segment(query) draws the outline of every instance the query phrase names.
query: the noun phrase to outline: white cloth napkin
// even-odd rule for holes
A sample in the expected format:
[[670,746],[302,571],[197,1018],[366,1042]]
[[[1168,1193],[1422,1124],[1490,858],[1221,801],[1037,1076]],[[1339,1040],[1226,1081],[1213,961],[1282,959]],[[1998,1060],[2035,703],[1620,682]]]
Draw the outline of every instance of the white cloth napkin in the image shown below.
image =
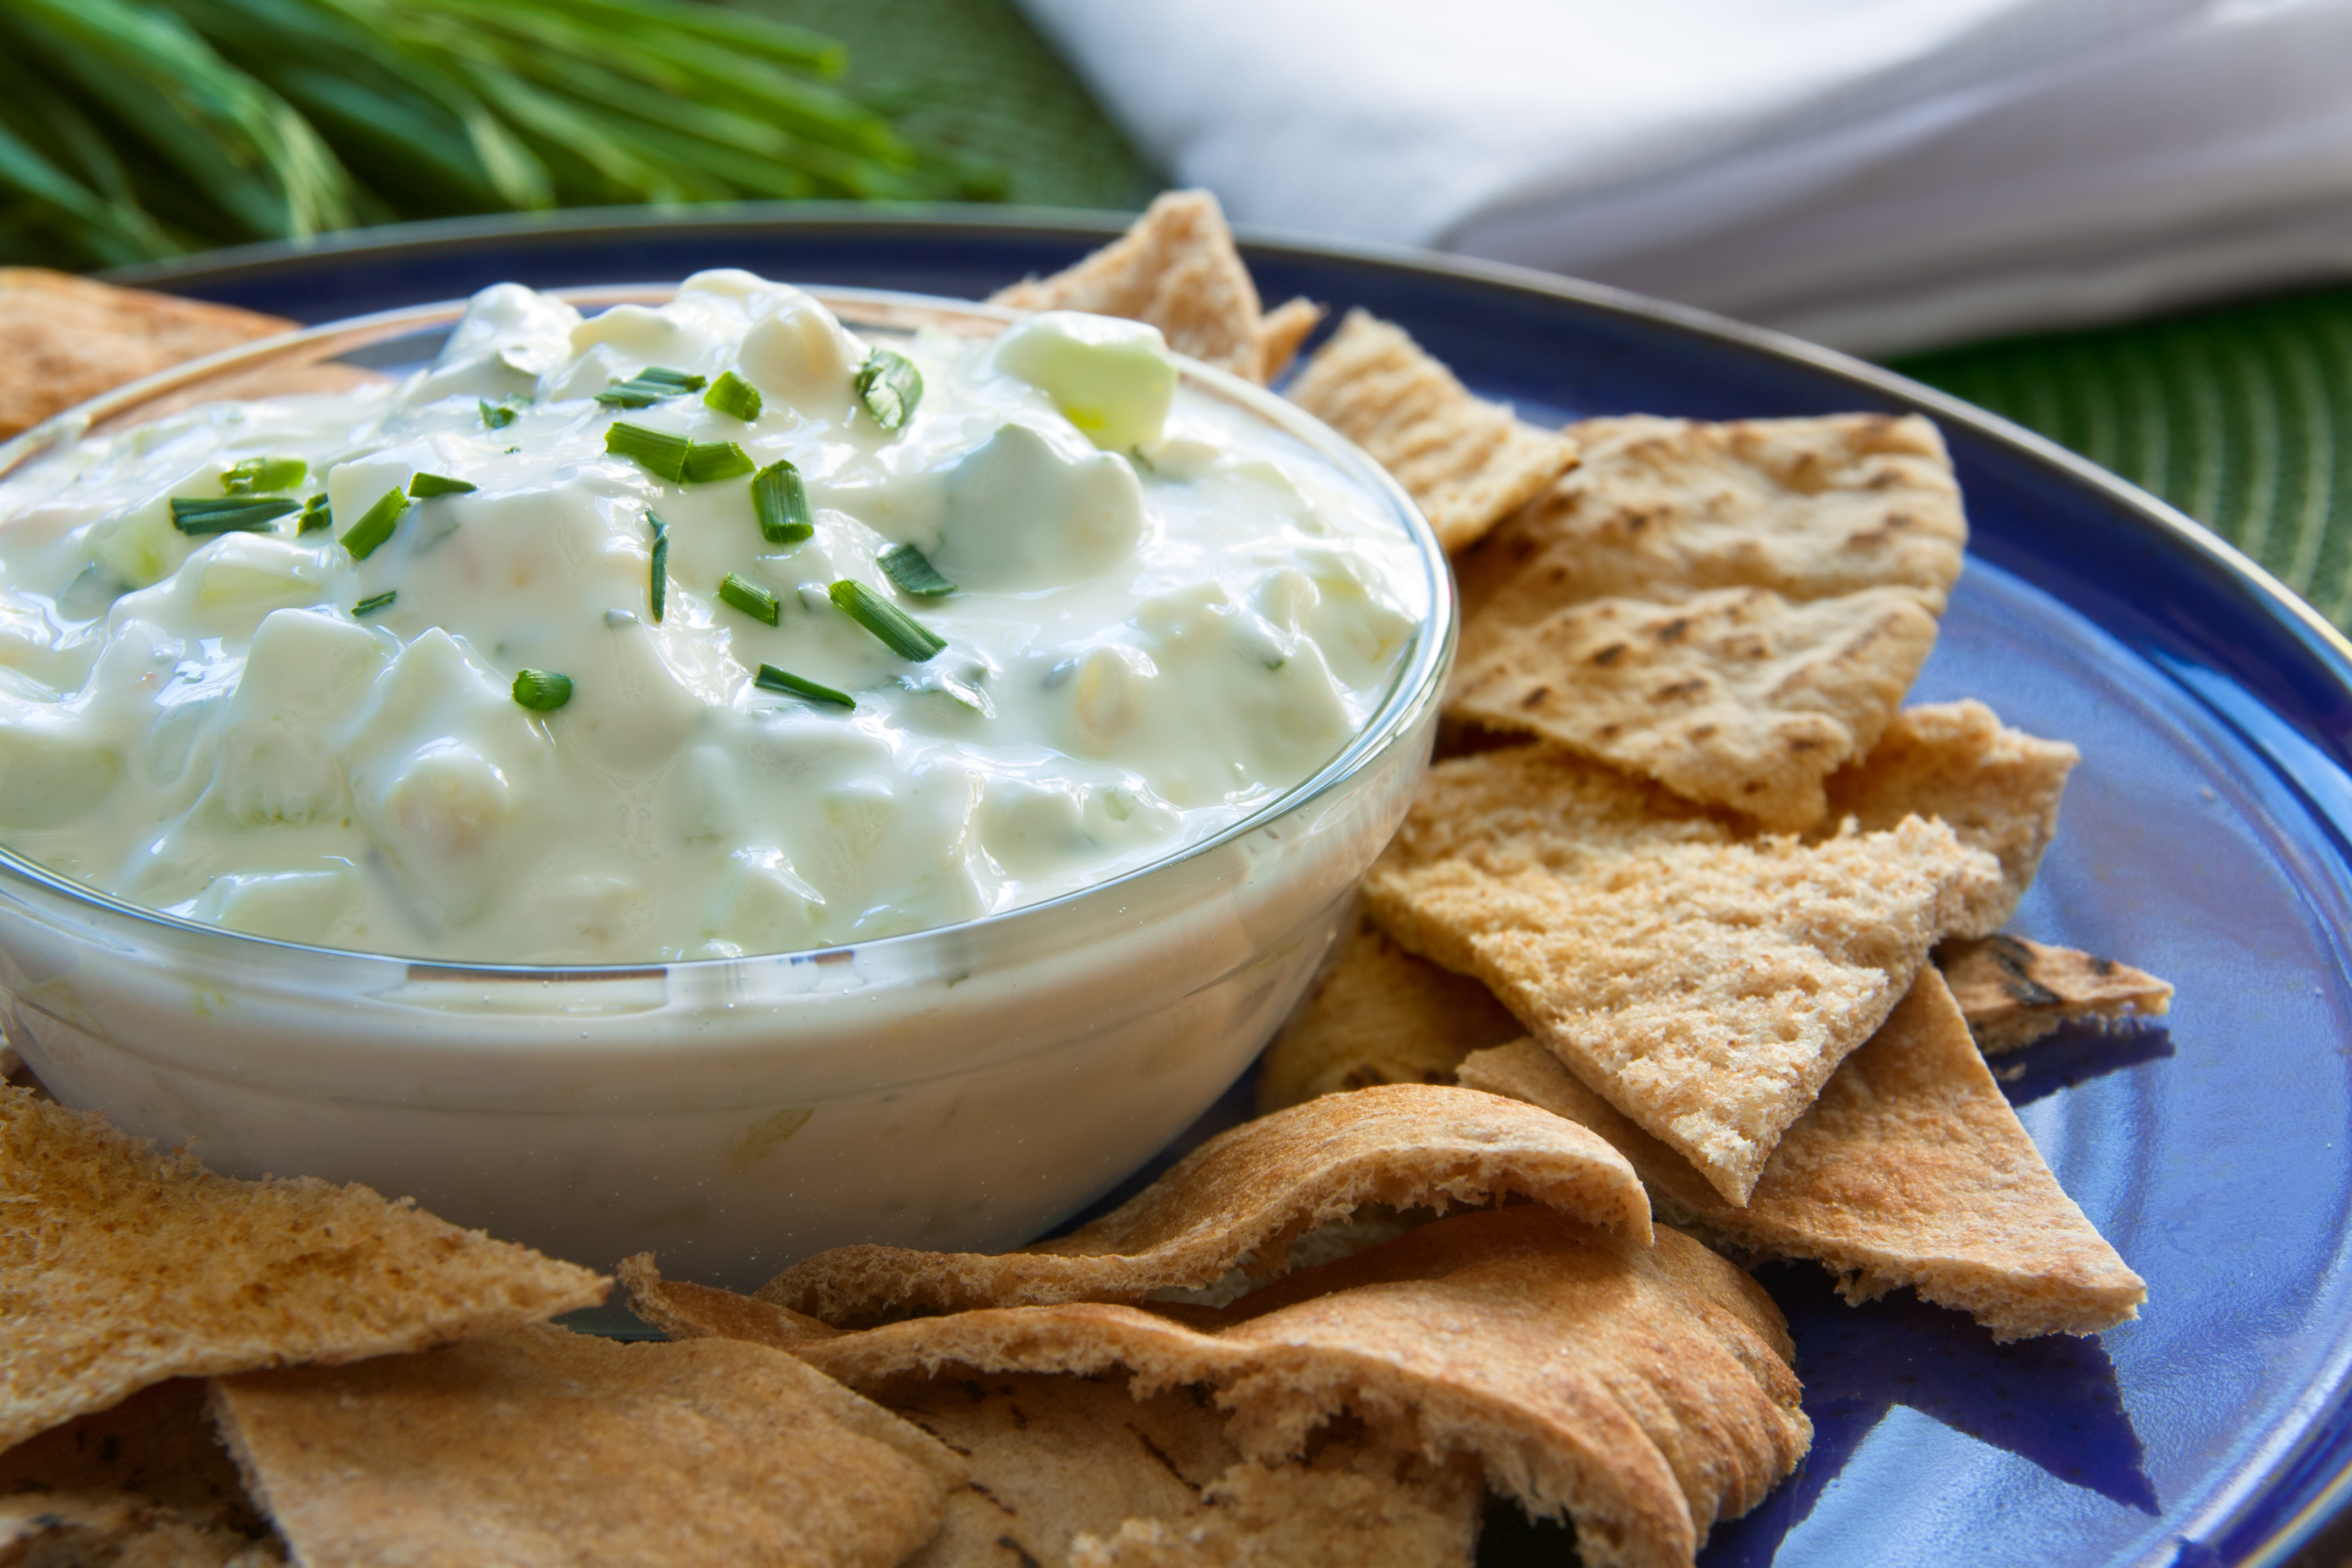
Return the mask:
[[1213,189],[1236,222],[1313,235],[1428,246],[1569,273],[1694,303],[1859,352],[1880,353],[2022,330],[2122,318],[2189,300],[2352,273],[2352,0],[1021,0],[1123,125],[1177,183]]

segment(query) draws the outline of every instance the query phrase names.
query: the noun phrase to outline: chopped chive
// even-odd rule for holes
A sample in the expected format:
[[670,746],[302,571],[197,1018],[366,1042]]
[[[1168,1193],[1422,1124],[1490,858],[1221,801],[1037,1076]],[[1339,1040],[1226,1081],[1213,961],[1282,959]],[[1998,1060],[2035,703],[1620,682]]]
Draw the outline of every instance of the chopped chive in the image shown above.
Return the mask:
[[572,695],[573,682],[567,675],[558,672],[525,668],[519,671],[512,686],[513,700],[525,708],[539,711],[552,711],[564,706]]
[[763,407],[763,397],[756,387],[731,370],[722,373],[705,394],[703,400],[707,406],[748,423],[760,417]]
[[301,458],[260,457],[241,459],[223,475],[223,491],[229,496],[249,495],[258,491],[284,490],[300,483],[308,472],[307,463]]
[[740,446],[733,442],[709,442],[692,441],[683,467],[685,482],[704,483],[751,474],[757,466]]
[[186,500],[173,498],[169,503],[173,526],[184,534],[199,536],[237,531],[274,531],[270,525],[275,519],[297,510],[299,504],[290,499],[269,498],[208,500]]
[[921,398],[923,384],[919,371],[910,361],[888,349],[874,348],[856,376],[856,389],[866,408],[883,430],[894,433],[903,427]]
[[615,422],[606,431],[606,452],[629,458],[657,476],[677,482],[684,482],[688,456],[692,444],[686,437],[625,422]]
[[955,592],[957,585],[940,574],[919,549],[909,543],[901,543],[881,553],[877,559],[877,564],[901,592],[922,596],[938,596]]
[[784,544],[803,542],[814,534],[813,516],[801,475],[792,461],[781,459],[758,471],[751,487],[753,509],[764,539],[772,543]]
[[388,590],[382,593],[365,597],[356,603],[352,611],[354,616],[364,616],[375,611],[388,607],[396,601],[397,590]]
[[531,399],[520,395],[512,395],[493,402],[487,399],[478,399],[480,416],[488,429],[502,429],[511,424],[522,410],[530,406]]
[[849,694],[793,674],[763,661],[755,677],[755,685],[763,689],[780,691],[811,700],[855,709],[856,700]]
[[614,384],[594,395],[598,404],[614,408],[639,408],[704,388],[707,377],[659,367],[647,367],[625,381]]
[[396,488],[385,491],[341,540],[354,560],[363,560],[389,539],[400,519],[411,504],[409,499]]
[[780,605],[776,595],[730,572],[721,580],[718,590],[720,598],[727,604],[772,626],[779,625]]
[[654,536],[651,551],[650,574],[650,605],[652,619],[658,625],[664,618],[667,569],[668,541],[667,526],[658,517],[647,511]]
[[862,584],[850,579],[835,582],[828,594],[834,603],[902,658],[919,662],[930,658],[948,646],[944,640]]
[[298,521],[298,533],[306,533],[331,527],[331,511],[328,495],[323,491],[310,497],[304,502]]
[[479,487],[468,481],[430,473],[417,473],[413,476],[407,489],[408,496],[423,499],[475,492]]

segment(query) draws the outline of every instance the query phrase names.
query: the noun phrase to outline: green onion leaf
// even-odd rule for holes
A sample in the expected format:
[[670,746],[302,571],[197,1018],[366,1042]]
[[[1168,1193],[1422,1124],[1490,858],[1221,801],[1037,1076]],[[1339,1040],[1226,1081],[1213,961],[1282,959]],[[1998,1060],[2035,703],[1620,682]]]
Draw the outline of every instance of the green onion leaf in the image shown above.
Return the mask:
[[912,544],[901,543],[881,553],[877,559],[877,564],[901,592],[920,596],[938,596],[956,592],[956,584],[945,578],[919,549]]
[[302,458],[261,457],[241,459],[223,476],[223,491],[230,497],[290,489],[302,481],[307,475],[307,464]]
[[331,527],[331,515],[329,497],[322,491],[309,498],[303,504],[298,524],[298,533],[306,533]]
[[299,503],[289,499],[264,499],[185,500],[175,498],[169,502],[173,526],[184,534],[194,536],[212,535],[234,531],[271,532],[273,520],[298,510]]
[[475,492],[479,487],[468,481],[430,473],[417,473],[413,476],[407,490],[408,496],[423,499]]
[[780,691],[814,700],[854,709],[856,700],[849,694],[793,674],[764,662],[760,665],[754,684],[762,689]]
[[684,482],[687,459],[692,443],[685,437],[618,420],[606,430],[606,452],[631,458],[657,476],[677,482]]
[[849,579],[833,584],[828,595],[835,604],[902,658],[919,662],[929,659],[946,647],[947,642],[864,584]]
[[703,400],[707,406],[746,422],[755,420],[761,416],[763,406],[762,395],[756,387],[730,370],[723,373],[705,394]]
[[659,367],[647,367],[625,381],[614,384],[595,395],[595,401],[606,407],[634,409],[703,389],[707,377]]
[[362,599],[355,604],[352,612],[354,616],[364,616],[375,611],[388,607],[396,601],[397,590],[388,590]]
[[924,385],[919,370],[909,360],[887,349],[874,348],[856,376],[856,390],[870,415],[885,432],[897,432],[908,422],[920,399]]
[[805,541],[814,534],[813,515],[801,475],[792,461],[781,459],[758,471],[751,487],[753,507],[763,538],[771,543],[786,544]]
[[719,586],[719,596],[727,604],[772,626],[779,625],[780,605],[775,595],[731,572],[722,579]]
[[647,511],[654,536],[651,551],[650,577],[650,605],[652,619],[658,625],[664,618],[667,571],[668,538],[667,526],[658,517]]
[[411,504],[409,499],[396,488],[385,491],[341,540],[354,560],[363,560],[390,538],[400,519]]
[[558,672],[525,668],[518,672],[512,687],[513,700],[525,708],[539,711],[552,711],[564,706],[572,695],[573,682],[567,675]]
[[530,405],[530,398],[515,394],[494,402],[485,399],[477,400],[481,417],[488,429],[501,429],[511,424],[521,411]]
[[684,467],[685,482],[704,483],[751,474],[756,466],[740,446],[733,442],[690,442]]

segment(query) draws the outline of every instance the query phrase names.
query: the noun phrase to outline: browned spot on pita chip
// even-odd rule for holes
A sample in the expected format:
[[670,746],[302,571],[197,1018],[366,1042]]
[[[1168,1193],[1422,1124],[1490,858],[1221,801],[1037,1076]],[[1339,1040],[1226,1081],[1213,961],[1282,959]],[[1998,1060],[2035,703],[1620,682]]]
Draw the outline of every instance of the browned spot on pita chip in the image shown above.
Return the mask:
[[164,1155],[105,1124],[12,1089],[0,1090],[0,1448],[168,1378],[379,1355],[502,1330],[603,1300],[611,1282],[586,1270],[455,1226],[355,1185],[338,1187],[312,1179],[248,1182],[216,1176],[185,1155]]
[[1529,1197],[1580,1219],[1647,1240],[1650,1217],[1638,1179],[1606,1142],[1583,1131],[1567,1139],[1559,1121],[1510,1100],[1450,1086],[1386,1085],[1313,1100],[1240,1125],[1208,1141],[1122,1207],[1067,1235],[1003,1255],[934,1253],[866,1244],[835,1248],[793,1265],[760,1289],[760,1299],[844,1327],[915,1313],[1075,1300],[1138,1300],[1156,1291],[1212,1286],[1236,1266],[1259,1279],[1282,1271],[1290,1242],[1371,1204],[1398,1208],[1480,1205],[1510,1194]]
[[126,289],[37,268],[0,268],[0,439],[109,390],[178,363],[252,341],[295,330],[298,323],[236,309]]
[[1886,830],[1814,842],[1752,836],[1654,787],[1544,744],[1479,753],[1436,765],[1397,837],[1365,879],[1366,907],[1403,946],[1486,984],[1547,1047],[1653,1135],[1683,1152],[1733,1203],[1743,1202],[1784,1129],[1804,1111],[1839,1061],[1879,1027],[1928,952],[1999,879],[1992,857],[1964,847],[1945,825],[1909,818]]
[[364,1568],[430,1563],[444,1568],[640,1563],[832,1563],[891,1568],[938,1531],[948,1489],[961,1480],[961,1465],[934,1440],[785,1355],[751,1344],[715,1339],[681,1344],[621,1344],[540,1325],[432,1352],[217,1379],[215,1387],[224,1436],[299,1562]]
[[2167,1015],[2174,988],[2167,982],[2136,968],[2071,949],[2053,947],[2006,934],[1979,940],[1948,942],[1938,947],[1934,955],[1981,1051],[1989,1055],[2018,1049],[2075,1020],[2091,1020],[2105,1027],[2121,1026]]
[[1403,330],[1359,310],[1350,312],[1337,333],[1318,351],[1287,392],[1292,400],[1369,451],[1414,499],[1448,552],[1466,549],[1504,517],[1534,497],[1577,461],[1578,444],[1570,436],[1518,421],[1508,407],[1473,396],[1444,365],[1423,351]]
[[1744,1209],[1727,1204],[1676,1152],[1644,1134],[1528,1039],[1473,1055],[1461,1068],[1465,1082],[1527,1100],[1592,1128],[1627,1152],[1648,1184],[1661,1214],[1736,1253],[1817,1259],[1835,1276],[1848,1300],[1860,1302],[1908,1284],[1924,1299],[1970,1312],[2001,1341],[2055,1332],[2095,1333],[2134,1317],[2146,1288],[2060,1187],[1988,1070],[1942,978],[1929,966],[1878,1033],[1832,1074],[1816,1104],[1785,1133]]
[[1483,984],[1408,953],[1363,915],[1358,914],[1307,996],[1269,1048],[1259,1068],[1257,1103],[1262,1115],[1323,1095],[1388,1083],[1452,1083],[1454,1069],[1467,1052],[1517,1037],[1525,1029]]
[[174,1379],[142,1390],[119,1405],[55,1427],[0,1454],[0,1496],[39,1496],[74,1493],[101,1496],[129,1495],[187,1521],[252,1538],[266,1533],[267,1525],[250,1505],[234,1464],[217,1441],[206,1412],[206,1385],[201,1379]]
[[1956,934],[1979,937],[1996,931],[2011,917],[2055,832],[2064,783],[2081,755],[2075,747],[2008,728],[1982,702],[1965,700],[1902,710],[1867,757],[1826,781],[1832,825],[1853,816],[1865,831],[1888,827],[1906,815],[1937,817],[1950,825],[1964,844],[1988,851],[2000,861],[2002,879],[1975,900]]
[[1160,195],[1123,237],[1050,278],[1027,279],[993,294],[990,302],[1024,310],[1071,310],[1142,321],[1160,329],[1172,349],[1262,384],[1280,373],[1323,312],[1307,300],[1292,300],[1269,316],[1262,314],[1260,300],[1214,197],[1205,191],[1181,191]]
[[1657,781],[1685,798],[1735,809],[1775,828],[1802,828],[1822,819],[1826,806],[1822,780],[1875,744],[1934,644],[1937,623],[1910,591],[1888,587],[1797,604],[1764,589],[1723,589],[1672,604],[1613,598],[1569,606],[1538,622],[1496,629],[1477,660],[1458,665],[1446,700],[1446,716],[1496,731],[1527,731]]

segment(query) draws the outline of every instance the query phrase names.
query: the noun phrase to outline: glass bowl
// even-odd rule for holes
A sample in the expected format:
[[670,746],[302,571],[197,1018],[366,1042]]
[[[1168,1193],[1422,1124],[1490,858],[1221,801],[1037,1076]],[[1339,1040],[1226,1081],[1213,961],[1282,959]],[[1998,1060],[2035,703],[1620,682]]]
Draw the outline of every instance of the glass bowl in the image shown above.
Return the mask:
[[[718,960],[583,968],[430,963],[260,939],[122,902],[0,848],[0,1007],[9,1040],[57,1098],[241,1175],[306,1173],[411,1196],[443,1216],[600,1267],[650,1248],[668,1275],[747,1288],[809,1252],[858,1240],[958,1250],[1001,1249],[1027,1240],[1103,1194],[1161,1148],[1231,1086],[1294,1004],[1337,931],[1357,879],[1400,823],[1426,764],[1455,634],[1443,550],[1402,489],[1354,447],[1265,390],[1188,362],[1186,384],[1266,426],[1370,499],[1418,544],[1423,625],[1367,726],[1316,775],[1213,838],[1082,892],[969,922],[829,950]],[[464,308],[458,301],[375,315],[235,350],[120,389],[0,447],[0,478],[37,463],[77,436],[121,430],[203,402],[342,385],[426,363]],[[812,289],[861,335],[886,341],[921,327],[991,336],[1013,317],[986,306],[871,290]],[[582,310],[668,299],[669,289],[564,290]]]

